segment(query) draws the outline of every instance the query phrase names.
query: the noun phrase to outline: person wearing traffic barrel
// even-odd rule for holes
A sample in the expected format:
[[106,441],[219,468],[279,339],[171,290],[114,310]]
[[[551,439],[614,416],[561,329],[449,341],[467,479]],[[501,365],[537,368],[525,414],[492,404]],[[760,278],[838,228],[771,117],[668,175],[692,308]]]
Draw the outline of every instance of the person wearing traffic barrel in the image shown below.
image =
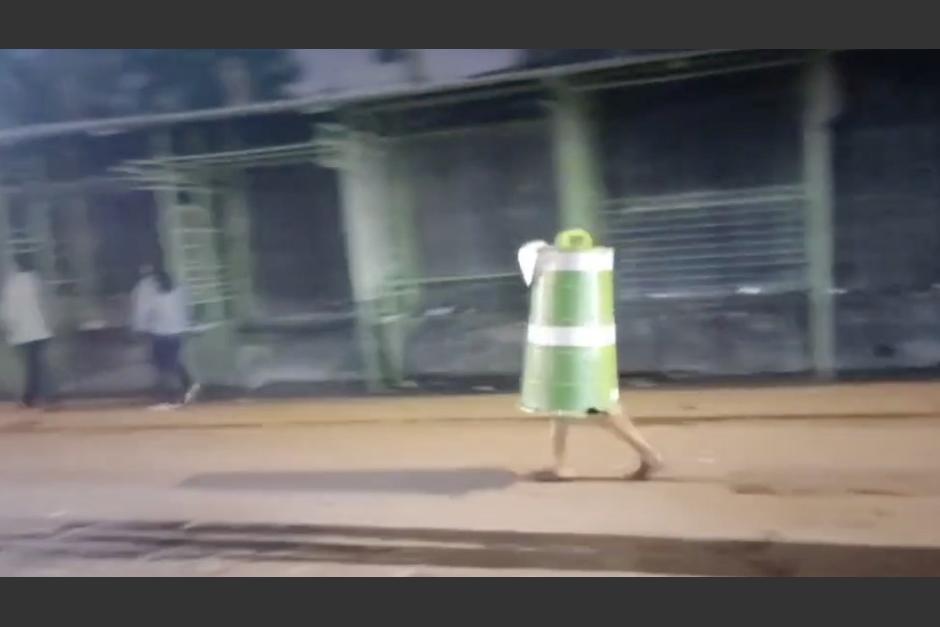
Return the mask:
[[601,426],[634,449],[640,456],[640,466],[629,478],[644,479],[661,466],[661,457],[643,437],[620,405],[613,290],[613,249],[594,246],[590,234],[579,228],[558,233],[553,247],[542,241],[529,242],[519,250],[518,260],[524,280],[531,287],[530,310],[521,389],[521,410],[552,418],[551,434],[554,466],[538,476],[548,479],[575,478],[575,472],[565,464],[567,434],[570,423],[591,422]]

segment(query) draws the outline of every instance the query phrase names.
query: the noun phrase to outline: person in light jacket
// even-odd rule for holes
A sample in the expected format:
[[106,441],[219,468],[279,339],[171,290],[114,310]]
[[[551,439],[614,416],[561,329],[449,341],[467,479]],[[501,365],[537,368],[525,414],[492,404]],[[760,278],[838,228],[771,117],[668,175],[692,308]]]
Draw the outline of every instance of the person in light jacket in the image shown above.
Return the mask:
[[145,316],[149,305],[157,291],[154,266],[150,264],[143,264],[140,269],[140,278],[131,295],[131,327],[134,332],[144,334],[149,336],[149,332],[146,329],[146,323]]
[[142,311],[142,330],[150,334],[152,341],[152,355],[160,380],[159,390],[161,399],[165,403],[160,408],[171,408],[192,402],[201,386],[193,380],[181,359],[183,337],[189,326],[186,304],[182,288],[175,286],[169,274],[164,269],[158,269],[154,275],[156,290],[144,303]]
[[153,337],[147,327],[147,321],[146,317],[157,290],[155,275],[156,266],[145,262],[139,268],[140,278],[130,294],[130,328],[135,338],[144,340],[151,352],[150,359],[152,363],[156,364],[156,356],[153,352],[154,343]]
[[52,337],[50,313],[44,301],[42,281],[34,269],[32,257],[22,252],[14,257],[14,271],[8,278],[0,298],[0,314],[9,344],[17,349],[22,359],[24,371],[24,384],[21,400],[22,405],[28,408],[35,407],[40,397],[48,407],[55,404],[45,356],[47,346]]

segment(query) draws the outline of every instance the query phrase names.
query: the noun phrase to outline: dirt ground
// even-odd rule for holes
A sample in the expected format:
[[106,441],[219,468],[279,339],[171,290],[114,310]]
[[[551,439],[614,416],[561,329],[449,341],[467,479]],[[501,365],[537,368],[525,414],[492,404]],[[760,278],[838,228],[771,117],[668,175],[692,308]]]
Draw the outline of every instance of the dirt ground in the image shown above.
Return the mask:
[[548,462],[548,431],[541,420],[516,420],[511,397],[493,396],[208,405],[174,413],[98,406],[40,415],[4,411],[0,420],[0,572],[7,574],[307,575],[640,574],[677,575],[940,574],[940,419],[940,385],[894,385],[627,392],[626,397],[644,431],[667,459],[663,472],[647,484],[624,481],[621,476],[636,465],[636,457],[600,430],[586,425],[573,431],[572,459],[585,479],[557,485],[530,481],[526,473]]
[[[218,428],[229,426],[292,425],[387,421],[391,422],[532,419],[517,408],[518,396],[509,394],[476,394],[433,396],[307,399],[303,400],[248,400],[199,404],[181,412],[168,413],[145,411],[147,402],[143,400],[83,401],[68,403],[62,413],[40,414],[19,412],[10,404],[0,404],[0,432],[29,427],[37,429],[95,429],[194,427],[202,425]],[[817,385],[789,385],[765,387],[624,389],[622,393],[622,405],[639,423],[738,419],[802,418],[919,417],[940,416],[940,384],[918,382]]]

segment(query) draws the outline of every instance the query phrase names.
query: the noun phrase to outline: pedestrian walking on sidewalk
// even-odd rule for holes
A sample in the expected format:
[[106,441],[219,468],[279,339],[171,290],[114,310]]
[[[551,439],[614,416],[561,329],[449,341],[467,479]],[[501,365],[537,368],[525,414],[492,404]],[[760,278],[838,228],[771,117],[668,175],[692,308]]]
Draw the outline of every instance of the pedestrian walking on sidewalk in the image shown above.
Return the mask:
[[640,458],[640,466],[628,477],[643,480],[662,466],[661,456],[640,433],[620,404],[617,355],[617,340],[613,292],[614,250],[608,247],[595,246],[591,234],[581,229],[570,229],[557,234],[554,246],[540,240],[527,243],[518,250],[518,262],[525,284],[531,287],[529,319],[524,357],[520,404],[522,411],[550,417],[553,466],[535,477],[555,480],[575,478],[576,473],[566,465],[568,426],[577,423],[592,423],[600,426],[636,451]]
[[175,285],[168,272],[159,268],[154,274],[155,290],[142,304],[142,331],[150,335],[152,344],[152,358],[158,374],[158,396],[162,403],[154,408],[172,409],[193,402],[201,386],[192,378],[181,357],[184,341],[184,336],[189,327],[186,299],[182,288]]
[[133,290],[131,296],[131,315],[130,326],[135,333],[144,334],[150,341],[149,333],[147,329],[146,316],[151,302],[157,291],[157,287],[155,275],[156,265],[145,263],[140,268],[140,278]]
[[14,256],[14,272],[9,276],[0,299],[0,314],[9,344],[17,349],[22,360],[24,373],[24,384],[20,402],[24,407],[33,408],[41,399],[47,407],[55,404],[52,383],[46,361],[46,349],[53,336],[51,329],[51,312],[44,294],[44,287],[41,279],[35,270],[32,255],[21,253]]

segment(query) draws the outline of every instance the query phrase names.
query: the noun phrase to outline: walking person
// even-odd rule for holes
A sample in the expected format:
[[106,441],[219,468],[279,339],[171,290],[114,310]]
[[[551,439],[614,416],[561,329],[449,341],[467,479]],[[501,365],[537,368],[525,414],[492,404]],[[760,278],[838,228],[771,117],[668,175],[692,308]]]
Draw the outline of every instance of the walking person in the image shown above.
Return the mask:
[[634,450],[640,458],[640,466],[628,477],[642,481],[662,466],[662,457],[641,434],[620,404],[613,291],[613,249],[595,245],[589,233],[580,229],[570,229],[557,234],[554,247],[543,241],[529,242],[519,249],[517,259],[526,285],[531,287],[529,322],[527,332],[521,391],[521,409],[551,418],[553,467],[535,474],[536,478],[549,480],[572,479],[577,475],[566,463],[568,426],[578,423],[592,423],[600,426]]
[[163,269],[157,269],[153,275],[155,287],[153,294],[143,302],[142,308],[141,325],[142,330],[150,335],[152,343],[152,358],[158,374],[158,393],[162,403],[154,408],[171,409],[193,402],[201,387],[191,376],[181,359],[184,335],[189,326],[186,303],[182,288],[175,285],[169,274]]
[[131,326],[132,330],[149,336],[146,326],[146,313],[151,302],[157,291],[154,265],[145,262],[140,268],[140,278],[131,295]]
[[157,286],[155,277],[156,265],[144,262],[139,269],[139,278],[130,295],[130,326],[132,334],[135,338],[144,340],[150,352],[150,362],[156,364],[156,357],[153,352],[154,343],[152,334],[148,328],[147,316],[151,305],[157,292]]
[[9,276],[0,299],[0,314],[9,344],[15,347],[21,355],[24,372],[24,385],[21,397],[21,405],[27,408],[35,407],[40,398],[48,408],[55,405],[46,359],[46,349],[52,337],[50,312],[44,298],[42,281],[35,269],[31,254],[21,253],[14,256],[14,272]]

